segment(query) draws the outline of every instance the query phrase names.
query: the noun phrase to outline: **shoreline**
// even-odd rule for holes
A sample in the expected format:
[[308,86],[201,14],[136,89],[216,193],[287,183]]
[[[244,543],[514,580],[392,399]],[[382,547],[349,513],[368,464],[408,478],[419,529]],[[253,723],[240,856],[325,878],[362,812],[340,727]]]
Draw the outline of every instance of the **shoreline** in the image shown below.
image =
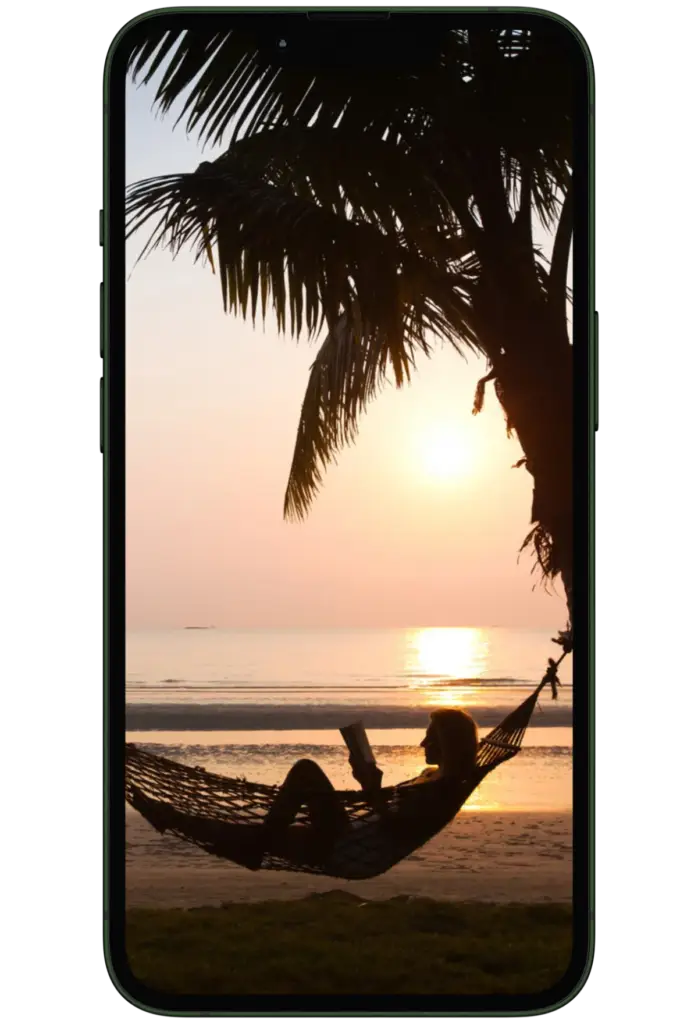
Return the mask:
[[183,908],[276,900],[298,900],[317,894],[340,890],[370,901],[421,896],[442,901],[514,904],[529,903],[569,903],[572,897],[572,817],[569,811],[476,811],[460,813],[452,824],[430,842],[381,877],[360,882],[285,872],[251,872],[212,856],[173,837],[160,835],[129,808],[126,814],[126,898],[128,907]]
[[[384,706],[377,707],[343,704],[302,705],[200,704],[151,704],[129,703],[126,707],[126,731],[132,732],[177,731],[284,731],[336,729],[338,724],[361,719],[366,729],[423,728],[431,708],[427,706]],[[572,707],[560,704],[554,706],[546,705],[544,711],[538,708],[531,722],[531,727],[539,728],[558,727],[572,727]],[[471,709],[481,727],[490,728],[498,725],[513,707],[481,707],[474,705]]]

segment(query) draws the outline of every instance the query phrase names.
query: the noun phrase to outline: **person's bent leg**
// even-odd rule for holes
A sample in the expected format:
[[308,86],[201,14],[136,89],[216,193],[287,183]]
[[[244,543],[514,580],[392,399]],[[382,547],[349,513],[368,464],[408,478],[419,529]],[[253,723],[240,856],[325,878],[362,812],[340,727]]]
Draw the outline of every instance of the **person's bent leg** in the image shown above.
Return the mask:
[[275,799],[265,819],[265,824],[275,831],[288,827],[293,823],[302,806],[308,807],[311,826],[319,832],[329,835],[336,835],[348,822],[348,816],[340,798],[326,774],[313,760],[304,759],[297,762],[290,770]]

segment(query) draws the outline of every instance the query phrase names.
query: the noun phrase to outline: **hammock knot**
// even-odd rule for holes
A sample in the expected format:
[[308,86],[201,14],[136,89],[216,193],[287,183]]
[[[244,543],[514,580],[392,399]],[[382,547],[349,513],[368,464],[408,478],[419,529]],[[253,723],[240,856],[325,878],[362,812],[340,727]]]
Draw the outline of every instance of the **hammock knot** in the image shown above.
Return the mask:
[[553,657],[549,657],[547,667],[539,688],[540,689],[549,684],[551,686],[552,700],[558,699],[558,692],[561,685],[558,673],[558,669],[563,660],[573,650],[573,641],[572,630],[569,625],[567,629],[559,631],[558,636],[551,639],[562,648],[562,652],[560,656],[557,660]]

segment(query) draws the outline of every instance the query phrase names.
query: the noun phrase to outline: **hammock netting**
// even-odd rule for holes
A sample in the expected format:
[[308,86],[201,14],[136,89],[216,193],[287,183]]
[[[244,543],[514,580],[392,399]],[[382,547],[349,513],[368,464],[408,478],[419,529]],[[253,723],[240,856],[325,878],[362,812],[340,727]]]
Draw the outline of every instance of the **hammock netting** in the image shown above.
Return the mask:
[[[125,799],[160,831],[170,833],[214,855],[237,862],[228,842],[217,842],[209,826],[211,822],[240,826],[260,826],[279,792],[279,787],[216,774],[199,767],[192,767],[149,752],[133,744],[126,744],[125,761]],[[282,856],[266,854],[261,865],[263,869],[301,872],[350,879],[368,878],[384,872],[432,838],[435,832],[415,834],[413,844],[396,846],[395,858],[377,867],[375,855],[375,829],[352,828],[347,861],[340,871],[325,864],[298,862]],[[518,752],[544,682],[534,692],[478,744],[475,774],[462,785],[461,807],[489,773]],[[375,810],[362,791],[349,790],[338,793],[354,826],[375,817]],[[401,789],[414,781],[409,780],[396,786],[382,788],[382,793],[389,808],[397,810]],[[307,809],[302,807],[295,822],[309,825]],[[158,814],[149,814],[148,801],[155,801]],[[458,807],[435,831],[439,831],[456,815]]]

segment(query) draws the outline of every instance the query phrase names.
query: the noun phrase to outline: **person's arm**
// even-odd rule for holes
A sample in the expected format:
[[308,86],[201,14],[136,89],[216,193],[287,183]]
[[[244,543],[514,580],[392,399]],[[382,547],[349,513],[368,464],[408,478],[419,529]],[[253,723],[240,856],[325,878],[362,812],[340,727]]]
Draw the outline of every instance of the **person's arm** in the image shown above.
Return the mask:
[[367,797],[368,801],[375,811],[382,817],[389,815],[390,811],[382,789],[382,783],[383,771],[375,764],[369,764],[364,761],[356,760],[350,756],[349,760],[354,778],[358,781]]

